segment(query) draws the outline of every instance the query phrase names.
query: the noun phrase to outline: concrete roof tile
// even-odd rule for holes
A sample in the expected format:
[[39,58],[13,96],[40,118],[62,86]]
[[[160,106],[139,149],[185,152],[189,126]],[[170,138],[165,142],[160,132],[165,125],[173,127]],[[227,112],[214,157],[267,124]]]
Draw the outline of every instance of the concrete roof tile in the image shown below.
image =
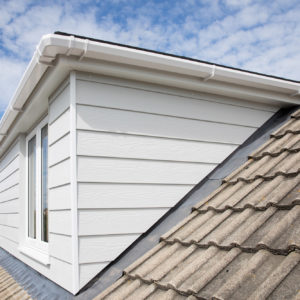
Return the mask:
[[16,300],[21,299],[19,300],[24,300],[31,299],[30,295],[29,295],[23,287],[17,282],[15,280],[4,268],[0,267],[0,299],[3,300],[9,299]]
[[[298,118],[291,118],[286,124],[274,132],[271,136],[277,139],[281,138],[288,134],[291,136],[295,134],[299,134],[300,132],[300,119]],[[296,111],[297,115],[299,114],[299,111]]]
[[250,156],[248,161],[226,178],[225,182],[215,191],[205,199],[193,207],[193,211],[189,216],[161,237],[160,243],[124,271],[124,276],[95,299],[247,299],[299,299],[300,275],[300,147],[300,109],[292,117],[285,125],[274,133],[268,142]]
[[259,210],[264,210],[271,206],[272,206],[282,209],[287,209],[297,204],[300,204],[300,174],[294,177],[287,177],[280,175],[269,181],[265,181],[262,179],[255,181],[249,184],[242,182],[240,182],[235,185],[229,185],[225,186],[213,197],[209,197],[194,207],[194,209],[202,213],[208,210],[214,210],[218,212],[221,212],[227,209],[231,209],[237,211],[241,211],[247,208],[251,208]]

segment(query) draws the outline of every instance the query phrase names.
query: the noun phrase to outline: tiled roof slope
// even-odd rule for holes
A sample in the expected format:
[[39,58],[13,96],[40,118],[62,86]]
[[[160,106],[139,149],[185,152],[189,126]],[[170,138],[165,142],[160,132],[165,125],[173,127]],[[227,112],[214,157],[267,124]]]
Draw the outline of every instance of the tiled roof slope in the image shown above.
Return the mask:
[[159,244],[124,271],[124,276],[95,299],[217,299],[300,299],[300,110],[293,114],[291,119],[271,136],[270,140],[250,156],[248,161],[224,180],[223,184],[213,193],[194,207],[192,213],[178,225],[162,236]]
[[9,300],[7,299],[16,300],[24,300],[31,299],[31,298],[21,285],[19,285],[14,279],[6,270],[1,267],[0,268],[0,299],[3,300]]

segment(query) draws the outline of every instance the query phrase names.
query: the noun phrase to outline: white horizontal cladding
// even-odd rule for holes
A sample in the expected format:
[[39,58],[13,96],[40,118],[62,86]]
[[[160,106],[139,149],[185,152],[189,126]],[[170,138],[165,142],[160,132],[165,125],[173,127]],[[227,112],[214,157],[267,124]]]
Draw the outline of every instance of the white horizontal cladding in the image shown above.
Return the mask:
[[[8,226],[6,225],[0,224],[0,236],[5,239],[9,240],[15,243],[18,243],[19,241],[19,232],[17,227]],[[5,249],[6,249],[4,243],[0,246],[2,247]],[[16,244],[15,246],[17,247]]]
[[15,199],[17,198],[14,199],[0,202],[0,214],[14,214],[18,215],[19,211],[19,199]]
[[65,160],[58,163],[59,164],[54,165],[49,168],[49,179],[48,184],[50,189],[55,187],[57,186],[64,185],[70,183],[70,160],[69,158]]
[[49,252],[51,260],[50,263],[50,272],[49,277],[55,277],[55,282],[70,291],[76,294],[73,284],[72,249],[72,234],[71,211],[71,193],[70,189],[71,175],[70,157],[71,153],[71,141],[70,136],[71,126],[70,97],[70,87],[68,77],[54,92],[52,89],[52,95],[49,99],[49,131],[48,184],[49,231]]
[[49,210],[57,208],[55,207],[66,208],[70,208],[70,203],[67,204],[66,200],[70,200],[70,196],[66,194],[66,189],[62,186],[69,185],[71,176],[70,171],[70,154],[71,150],[70,131],[70,86],[67,78],[55,91],[52,91],[52,95],[49,100],[49,151],[48,166],[49,178],[48,182],[49,190]]
[[49,192],[49,199],[52,199],[49,203],[49,210],[66,210],[71,209],[71,201],[70,182],[66,184],[52,187],[48,192]]
[[49,159],[48,163],[49,167],[53,166],[53,165],[65,160],[70,157],[70,146],[71,148],[70,139],[70,134],[68,133],[58,140],[53,144],[49,146]]
[[0,247],[7,251],[11,250],[7,246],[7,244],[12,244],[15,250],[18,246],[19,240],[20,216],[19,214],[20,208],[19,206],[20,188],[20,142],[18,138],[17,140],[6,152],[0,159]]
[[6,167],[1,170],[0,175],[0,182],[2,182],[13,173],[19,169],[19,156],[15,156],[10,163],[6,165]]
[[6,153],[6,154],[1,157],[0,162],[0,172],[1,172],[14,160],[17,155],[18,157],[19,151],[19,144],[17,141]]
[[[100,84],[104,84],[109,85],[113,88],[116,86],[140,90],[147,92],[151,92],[157,95],[161,94],[166,95],[178,97],[185,99],[185,102],[188,103],[189,99],[196,100],[201,102],[206,101],[214,103],[219,103],[225,105],[230,105],[252,109],[257,110],[261,110],[269,112],[274,112],[278,110],[278,105],[274,104],[270,104],[259,102],[255,102],[243,99],[239,99],[232,97],[227,97],[223,95],[217,95],[213,93],[208,93],[185,89],[181,89],[180,87],[171,87],[159,84],[145,82],[141,80],[135,81],[126,79],[126,77],[122,78],[119,76],[114,76],[114,77],[89,73],[77,72],[77,80],[82,82],[83,85],[85,81]],[[84,98],[84,102],[89,103],[90,100]]]
[[[18,186],[19,180],[19,174],[20,162],[18,153],[19,149],[19,145],[17,142],[8,152],[5,157],[2,158],[0,162],[0,202],[18,198],[19,194]],[[0,212],[1,214],[1,207]]]
[[[0,215],[0,224],[6,226],[17,228],[19,227],[19,214],[14,212],[12,213],[7,213],[1,212]],[[2,209],[1,205],[0,208],[1,209]]]
[[181,199],[204,177],[229,155],[275,112],[275,106],[237,100],[224,97],[152,85],[145,83],[80,73],[76,88],[77,112],[77,121],[78,205],[80,282],[81,286],[119,255]]
[[158,160],[181,161],[192,162],[219,163],[233,151],[238,146],[234,145],[218,143],[202,142],[166,138],[162,138],[146,136],[141,136],[126,134],[122,134],[106,132],[84,131],[78,130],[77,135],[78,140],[77,143],[78,144],[77,151],[78,155],[87,156],[112,157],[146,159]]
[[146,183],[169,184],[196,184],[211,171],[212,171],[217,164],[190,163],[186,162],[153,161],[146,160],[126,159],[105,158],[91,157],[80,157],[78,159],[78,182],[108,182],[131,183]]
[[67,83],[63,83],[61,87],[56,91],[52,97],[50,97],[49,112],[49,121],[50,125],[52,123],[61,116],[63,112],[64,112],[69,108],[70,104],[70,89],[68,81]]
[[47,274],[50,279],[56,283],[72,293],[73,292],[72,279],[71,281],[72,275],[72,264],[69,263],[63,260],[51,256],[50,258],[51,272]]
[[121,253],[128,247],[128,244],[132,244],[139,236],[139,234],[123,234],[121,235],[112,235],[90,236],[83,236],[79,238],[79,261],[81,264],[85,263],[104,262],[108,262],[112,261]]
[[59,139],[63,137],[65,135],[70,131],[70,110],[68,109],[62,113],[53,123],[49,124],[49,144],[50,146]]
[[49,232],[51,233],[65,235],[71,236],[72,234],[71,212],[70,210],[69,210],[61,210],[57,211],[50,211],[49,214]]
[[81,288],[85,285],[93,278],[103,269],[110,263],[108,262],[102,262],[98,263],[94,263],[82,264],[79,266],[79,280],[80,288]]
[[5,170],[5,168],[19,155],[20,145],[19,147],[19,142],[17,142],[1,157],[0,162],[0,173]]
[[50,233],[49,238],[49,250],[51,254],[51,256],[55,257],[58,259],[62,260],[71,264],[72,262],[72,255],[71,257],[72,249],[72,238],[71,236],[63,235],[55,233]]
[[50,273],[49,276],[56,277],[55,281],[68,290],[74,292],[73,288],[72,269],[72,243],[71,204],[70,179],[71,181],[70,156],[71,149],[70,132],[70,88],[68,82],[64,82],[54,93],[50,99],[49,110],[49,148],[48,169],[49,175],[48,179],[49,211],[49,252],[51,259]]
[[174,90],[164,92],[159,89],[140,84],[139,87],[136,83],[134,87],[124,86],[127,82],[120,86],[121,83],[111,79],[111,84],[107,78],[106,80],[99,77],[98,81],[106,81],[106,83],[78,80],[77,83],[77,103],[109,108],[123,109],[128,110],[181,117],[191,119],[203,120],[221,123],[258,127],[270,116],[273,107],[270,106],[268,111],[256,108],[258,106],[252,103],[252,107],[245,107],[243,101],[235,101],[229,100],[226,104],[226,98],[224,97],[223,103],[212,101],[211,97],[207,97],[199,95],[192,95],[195,97],[181,95]]
[[256,128],[203,121],[167,116],[121,110],[96,107],[78,105],[78,109],[77,128],[86,130],[99,131],[136,134],[152,136],[175,138],[191,140],[238,144],[242,143],[246,138],[254,132]]
[[[146,209],[103,209],[95,210],[97,209],[87,210],[79,210],[79,236],[98,235],[123,234],[140,234],[144,232],[152,225],[163,215],[164,215],[169,208],[148,208]],[[128,242],[128,246],[130,245]]]
[[1,198],[1,194],[5,192],[9,189],[13,187],[14,186],[19,183],[19,179],[20,175],[19,174],[19,170],[16,170],[2,181],[0,183],[0,200]]
[[19,196],[19,184],[16,184],[0,192],[0,202],[4,202],[9,201],[15,199],[17,199]]
[[191,184],[184,185],[182,184],[178,185],[174,184],[139,184],[109,183],[78,183],[78,207],[81,208],[135,208],[168,207],[172,207],[195,185]]

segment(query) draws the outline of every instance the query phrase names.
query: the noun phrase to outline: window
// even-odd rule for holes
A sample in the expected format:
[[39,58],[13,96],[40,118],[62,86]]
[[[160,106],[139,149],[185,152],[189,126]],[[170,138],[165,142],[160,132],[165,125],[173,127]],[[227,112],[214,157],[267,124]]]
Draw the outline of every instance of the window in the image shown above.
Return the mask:
[[28,143],[28,236],[35,239],[36,237],[36,136],[34,136]]
[[42,229],[41,237],[42,241],[48,242],[48,125],[47,125],[42,128],[41,133],[41,203],[42,207],[41,212],[42,213],[41,220],[41,231]]
[[27,163],[27,193],[26,202],[27,212],[26,225],[27,227],[26,238],[28,246],[44,251],[47,251],[48,235],[48,127],[47,120],[45,119],[26,137]]

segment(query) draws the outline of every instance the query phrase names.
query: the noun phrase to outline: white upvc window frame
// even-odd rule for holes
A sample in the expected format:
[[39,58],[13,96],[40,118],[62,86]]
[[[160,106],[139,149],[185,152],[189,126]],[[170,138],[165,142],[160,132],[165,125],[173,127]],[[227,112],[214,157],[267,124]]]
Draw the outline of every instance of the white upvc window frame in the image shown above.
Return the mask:
[[[25,203],[25,236],[24,243],[19,250],[25,254],[30,256],[46,265],[49,264],[49,242],[42,241],[42,173],[41,168],[42,164],[42,159],[41,134],[42,130],[48,123],[48,115],[28,134],[25,140],[26,144],[26,185],[25,192],[26,190]],[[36,175],[35,182],[36,204],[36,238],[31,238],[29,235],[29,151],[28,142],[35,136],[36,138],[36,162],[35,169]],[[49,219],[49,211],[48,213],[48,221]]]

